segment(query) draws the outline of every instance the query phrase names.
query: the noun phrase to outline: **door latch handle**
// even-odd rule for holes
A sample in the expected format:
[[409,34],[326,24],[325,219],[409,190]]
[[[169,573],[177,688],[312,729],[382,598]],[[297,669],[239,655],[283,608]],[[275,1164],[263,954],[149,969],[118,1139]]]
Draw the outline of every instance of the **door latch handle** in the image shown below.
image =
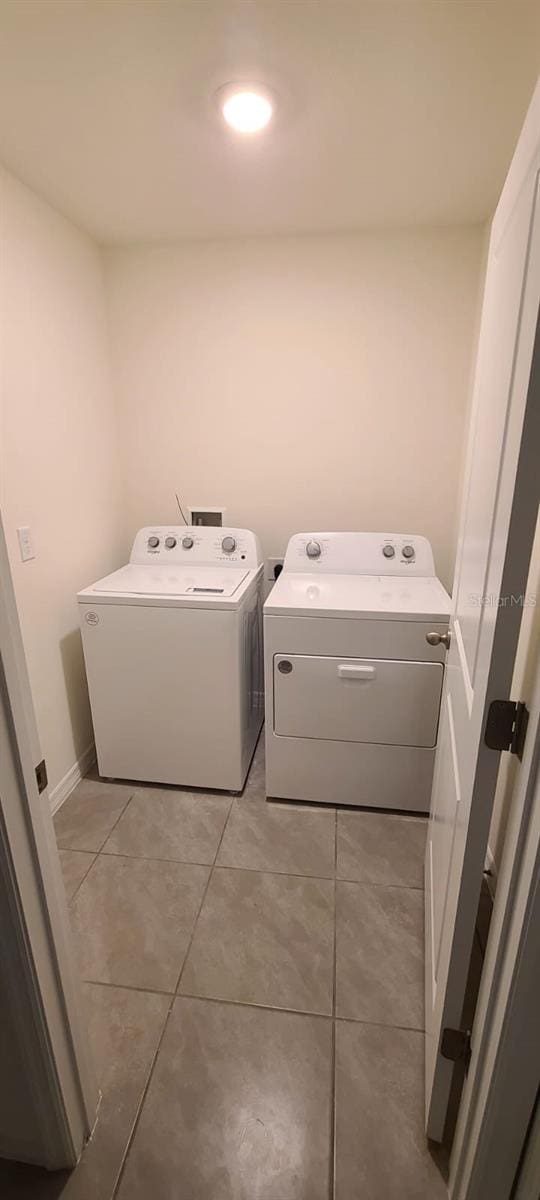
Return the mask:
[[436,646],[443,643],[448,650],[450,646],[451,636],[450,630],[442,634],[434,631],[426,633],[426,640],[430,646]]

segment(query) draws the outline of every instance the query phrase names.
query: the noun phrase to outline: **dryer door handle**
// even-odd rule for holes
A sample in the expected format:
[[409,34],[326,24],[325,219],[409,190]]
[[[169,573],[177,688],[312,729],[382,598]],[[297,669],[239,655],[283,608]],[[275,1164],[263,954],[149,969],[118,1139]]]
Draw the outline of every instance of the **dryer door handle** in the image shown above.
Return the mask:
[[343,663],[338,665],[338,677],[345,679],[352,679],[368,681],[373,679],[376,675],[376,671],[375,667],[369,665],[353,664],[347,664]]

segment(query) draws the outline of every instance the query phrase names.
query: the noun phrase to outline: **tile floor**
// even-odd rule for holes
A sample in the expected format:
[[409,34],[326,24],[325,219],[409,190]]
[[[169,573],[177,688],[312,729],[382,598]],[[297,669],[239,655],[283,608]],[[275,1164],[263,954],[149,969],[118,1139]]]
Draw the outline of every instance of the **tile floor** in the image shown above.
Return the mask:
[[99,1124],[78,1168],[70,1175],[47,1176],[28,1168],[6,1167],[0,1173],[0,1191],[15,1200],[220,1200],[442,1200],[447,1191],[423,1138],[423,915],[422,866],[426,824],[422,819],[265,802],[264,751],[261,739],[242,797],[110,784],[93,775],[82,782],[57,814],[55,826],[73,925],[89,1029],[103,1094]]

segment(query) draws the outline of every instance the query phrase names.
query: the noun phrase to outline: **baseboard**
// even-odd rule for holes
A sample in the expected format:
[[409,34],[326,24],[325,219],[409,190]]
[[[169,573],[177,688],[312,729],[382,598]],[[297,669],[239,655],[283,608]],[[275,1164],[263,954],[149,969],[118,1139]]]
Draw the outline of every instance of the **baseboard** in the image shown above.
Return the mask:
[[494,899],[497,883],[497,877],[498,873],[496,863],[491,849],[488,844],[485,861],[485,879],[493,900]]
[[78,759],[69,769],[57,785],[49,794],[50,807],[53,814],[56,812],[84,776],[96,758],[95,746],[93,741]]

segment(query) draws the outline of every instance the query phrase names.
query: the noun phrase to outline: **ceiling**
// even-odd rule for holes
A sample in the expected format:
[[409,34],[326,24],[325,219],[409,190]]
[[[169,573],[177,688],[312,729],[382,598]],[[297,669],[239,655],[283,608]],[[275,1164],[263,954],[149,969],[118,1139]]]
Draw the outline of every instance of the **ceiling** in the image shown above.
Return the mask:
[[[360,228],[480,222],[492,213],[540,66],[540,4],[533,0],[167,0],[0,0],[0,157],[12,171],[103,243],[257,234],[356,230]],[[244,140],[222,126],[213,101],[216,88],[232,80],[257,80],[273,87],[280,99],[276,121],[267,132]]]

